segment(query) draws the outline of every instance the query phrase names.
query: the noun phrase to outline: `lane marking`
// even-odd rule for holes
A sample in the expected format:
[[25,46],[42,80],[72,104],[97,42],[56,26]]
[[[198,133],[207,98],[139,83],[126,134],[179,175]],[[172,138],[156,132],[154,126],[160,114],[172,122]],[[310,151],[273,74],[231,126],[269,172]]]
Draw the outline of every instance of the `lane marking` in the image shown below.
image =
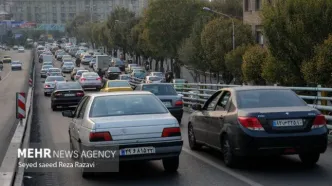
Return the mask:
[[183,146],[182,150],[187,153],[202,161],[207,164],[211,165],[212,167],[217,168],[217,169],[230,175],[237,179],[242,181],[252,186],[263,186],[263,185],[252,180],[242,175],[231,170],[216,163],[201,155],[192,151],[191,150],[184,147]]
[[0,84],[3,82],[4,82],[4,81],[8,76],[9,78],[9,74],[10,75],[12,71],[10,70],[6,75],[6,76],[1,79]]

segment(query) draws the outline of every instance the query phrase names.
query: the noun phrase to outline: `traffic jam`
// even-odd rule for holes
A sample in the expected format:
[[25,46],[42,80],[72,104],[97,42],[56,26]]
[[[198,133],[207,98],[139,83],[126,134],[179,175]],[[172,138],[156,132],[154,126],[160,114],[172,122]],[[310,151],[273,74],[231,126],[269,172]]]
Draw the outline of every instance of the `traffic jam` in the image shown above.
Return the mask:
[[[204,104],[193,103],[190,108],[192,112],[188,119],[184,120],[184,95],[176,91],[178,86],[184,86],[186,80],[174,78],[173,72],[152,72],[148,66],[142,67],[132,62],[104,54],[98,50],[92,50],[84,43],[78,45],[49,43],[37,46],[36,50],[41,70],[36,74],[42,78],[42,83],[44,95],[49,101],[49,106],[54,112],[61,111],[62,116],[70,119],[68,126],[69,144],[71,150],[79,150],[90,147],[97,149],[117,145],[120,149],[120,162],[151,161],[161,160],[165,172],[176,172],[179,167],[184,140],[188,141],[191,152],[199,151],[207,147],[221,153],[221,158],[228,168],[235,168],[245,159],[251,157],[276,157],[286,155],[297,155],[305,167],[313,167],[328,147],[328,130],[326,126],[327,122],[324,115],[318,110],[310,106],[293,91],[284,87],[263,87],[247,86],[223,88],[211,95]],[[81,173],[83,178],[91,178],[95,173],[82,169]],[[183,130],[187,131],[187,139],[183,139],[181,134]]]

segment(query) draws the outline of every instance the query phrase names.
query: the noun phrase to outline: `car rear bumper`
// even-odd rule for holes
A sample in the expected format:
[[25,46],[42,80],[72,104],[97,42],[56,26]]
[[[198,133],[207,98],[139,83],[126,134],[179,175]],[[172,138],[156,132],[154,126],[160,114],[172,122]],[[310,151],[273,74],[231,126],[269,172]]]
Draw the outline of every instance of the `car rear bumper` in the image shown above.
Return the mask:
[[82,98],[83,97],[71,97],[69,98],[52,98],[51,103],[54,106],[74,106],[78,105],[78,104]]
[[10,60],[6,59],[8,60],[3,60],[3,63],[11,63],[11,60]]
[[81,87],[84,88],[102,88],[102,84],[101,83],[99,84],[81,84]]
[[51,94],[52,93],[54,89],[52,88],[44,88],[44,93],[49,94]]
[[170,108],[168,109],[170,112],[176,119],[181,120],[183,115],[183,108]]
[[133,161],[142,161],[159,160],[164,158],[175,157],[179,156],[182,150],[183,143],[182,139],[177,141],[171,141],[152,143],[143,143],[131,144],[123,145],[101,146],[98,147],[94,146],[89,146],[82,144],[84,150],[93,150],[102,151],[107,149],[111,149],[116,150],[118,155],[120,153],[121,149],[133,148],[146,147],[154,147],[155,149],[155,153],[151,154],[129,155],[119,156],[119,160],[120,162]]
[[22,66],[12,66],[11,69],[14,70],[21,70],[22,68]]
[[297,133],[295,134],[283,134],[282,136],[272,135],[270,137],[264,136],[258,136],[256,137],[250,136],[244,133],[238,136],[234,136],[232,141],[234,149],[233,150],[235,155],[241,156],[245,156],[252,155],[257,156],[264,155],[262,156],[271,155],[279,155],[296,154],[308,152],[314,152],[323,153],[327,148],[328,140],[328,136],[327,129],[322,128],[320,129],[316,129],[308,133],[304,134]]

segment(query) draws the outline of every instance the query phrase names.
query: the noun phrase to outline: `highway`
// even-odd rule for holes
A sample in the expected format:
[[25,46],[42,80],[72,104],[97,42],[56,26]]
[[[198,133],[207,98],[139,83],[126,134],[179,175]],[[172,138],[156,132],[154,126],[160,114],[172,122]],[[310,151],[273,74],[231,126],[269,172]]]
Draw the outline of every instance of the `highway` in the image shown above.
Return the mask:
[[[282,157],[278,159],[246,159],[238,169],[230,169],[225,167],[222,161],[220,153],[211,150],[207,148],[199,151],[191,151],[188,146],[187,131],[188,113],[184,114],[181,127],[184,143],[183,151],[180,157],[180,166],[177,174],[166,174],[163,169],[161,162],[158,161],[141,164],[127,165],[120,167],[120,173],[101,174],[92,179],[83,179],[79,172],[72,171],[69,169],[61,169],[53,172],[35,173],[26,172],[25,186],[56,185],[70,186],[83,185],[81,186],[126,185],[153,185],[200,186],[204,185],[229,186],[255,185],[256,186],[275,186],[279,185],[296,186],[310,186],[314,185],[327,186],[332,184],[332,149],[330,146],[326,153],[322,155],[318,165],[312,169],[304,169],[297,156],[286,157]],[[39,143],[43,147],[55,148],[59,144],[67,144],[69,148],[68,130],[68,126],[70,119],[62,116],[60,111],[54,112],[51,110],[49,97],[44,97],[42,83],[39,75],[40,65],[37,65],[36,87],[34,103],[34,115],[32,124],[31,139],[30,143]],[[60,66],[60,62],[55,62],[57,66]],[[70,80],[68,74],[66,79]]]
[[26,93],[28,86],[28,77],[31,65],[31,51],[26,49],[25,53],[19,53],[16,51],[10,50],[12,51],[2,51],[1,54],[4,55],[10,55],[12,58],[12,60],[18,60],[23,62],[23,71],[11,71],[11,65],[5,62],[3,70],[1,73],[2,80],[0,82],[0,143],[0,162],[2,162],[10,141],[16,128],[18,121],[16,118],[16,112],[15,108],[16,102],[16,92],[20,92],[25,91]]

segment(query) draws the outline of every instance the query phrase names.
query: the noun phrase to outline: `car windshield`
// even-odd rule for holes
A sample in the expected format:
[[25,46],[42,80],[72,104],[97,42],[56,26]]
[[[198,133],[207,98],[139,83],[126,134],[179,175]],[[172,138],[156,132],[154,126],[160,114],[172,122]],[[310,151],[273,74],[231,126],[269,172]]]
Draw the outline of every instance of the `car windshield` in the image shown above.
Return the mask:
[[113,72],[121,72],[119,68],[117,67],[110,67],[108,70],[108,71]]
[[148,85],[143,85],[142,90],[151,92],[152,93],[156,95],[177,95],[177,93],[172,85],[164,84],[152,84]]
[[4,56],[4,58],[12,58],[9,56]]
[[123,80],[129,80],[131,78],[128,76],[120,76],[120,79]]
[[19,64],[21,63],[17,61],[13,61],[12,64]]
[[149,80],[152,81],[159,81],[163,78],[155,76],[154,76],[153,77],[149,77]]
[[41,68],[44,69],[48,69],[54,67],[51,65],[45,65]]
[[90,117],[97,117],[118,116],[134,115],[157,114],[161,114],[168,113],[168,111],[159,100],[155,96],[151,95],[114,95],[110,96],[104,96],[96,97],[92,103],[90,113]]
[[306,106],[306,103],[291,90],[279,90],[274,89],[270,90],[250,90],[238,91],[237,94],[237,98],[238,108],[242,109],[251,108],[277,107],[287,107]]
[[163,76],[162,72],[154,72],[153,75],[154,76],[162,77]]
[[85,72],[89,72],[86,70],[82,71],[78,71],[77,74],[78,75],[80,75]]
[[61,76],[61,73],[59,72],[54,72],[50,73],[50,76]]
[[60,81],[65,81],[65,78],[61,76],[50,76],[46,78],[45,82],[49,82]]
[[61,70],[59,69],[54,69],[56,68],[52,69],[50,67],[49,72],[61,72]]
[[66,62],[62,65],[65,66],[70,66],[68,67],[73,66],[75,65],[71,62]]
[[69,82],[65,83],[59,83],[57,86],[57,90],[67,90],[78,89],[82,89],[82,88],[79,83],[75,82]]
[[112,81],[108,82],[108,87],[130,87],[130,84],[126,81]]

